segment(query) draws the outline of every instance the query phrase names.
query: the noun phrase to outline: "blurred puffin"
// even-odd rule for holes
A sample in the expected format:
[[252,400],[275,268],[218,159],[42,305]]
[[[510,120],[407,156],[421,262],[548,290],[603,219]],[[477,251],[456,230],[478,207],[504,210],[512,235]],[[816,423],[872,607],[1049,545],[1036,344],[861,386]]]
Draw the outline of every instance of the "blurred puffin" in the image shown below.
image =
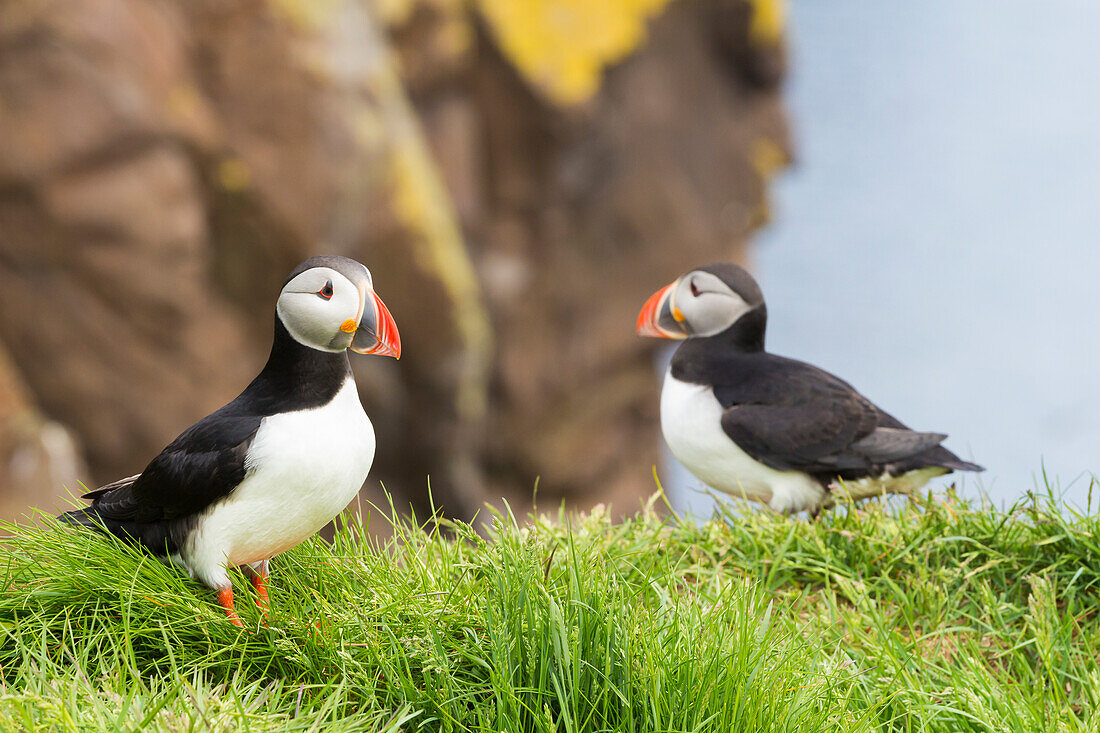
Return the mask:
[[266,611],[268,598],[265,584],[269,559],[309,538],[345,508],[363,485],[375,455],[375,431],[361,405],[346,351],[400,357],[400,337],[394,320],[374,290],[370,270],[355,260],[337,256],[317,256],[304,261],[288,277],[277,300],[273,344],[266,366],[236,399],[186,429],[139,473],[87,493],[92,505],[61,516],[65,522],[103,530],[173,561],[214,590],[230,621],[240,627],[227,568],[243,566],[252,579],[260,608]]
[[690,271],[649,298],[638,316],[637,331],[639,335],[684,340],[674,354],[661,391],[661,428],[672,454],[699,479],[716,490],[760,502],[783,514],[808,510],[813,516],[834,500],[830,493],[841,479],[853,498],[884,493],[911,493],[933,477],[955,470],[982,471],[982,467],[962,460],[941,445],[945,434],[913,431],[869,401],[846,382],[809,364],[765,352],[766,306],[759,286],[745,270],[732,264],[716,264]]

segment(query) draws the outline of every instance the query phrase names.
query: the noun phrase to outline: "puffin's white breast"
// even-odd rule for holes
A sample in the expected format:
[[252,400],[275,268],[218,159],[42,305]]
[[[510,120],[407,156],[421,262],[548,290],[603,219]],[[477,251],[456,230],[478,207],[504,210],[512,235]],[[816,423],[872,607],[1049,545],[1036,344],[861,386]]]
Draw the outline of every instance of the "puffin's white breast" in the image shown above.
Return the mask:
[[343,510],[355,496],[367,477],[375,452],[375,432],[361,405],[354,381],[350,376],[333,400],[322,407],[273,415],[263,419],[246,457],[247,477],[231,494],[200,519],[188,543],[189,563],[199,574],[212,563],[234,566],[265,560],[308,539]]
[[693,474],[707,485],[722,492],[765,503],[780,512],[795,512],[816,507],[825,495],[824,489],[812,477],[797,471],[779,471],[762,464],[745,453],[721,428],[722,409],[711,386],[679,381],[669,371],[666,375],[661,394],[661,425],[663,434],[672,454]]

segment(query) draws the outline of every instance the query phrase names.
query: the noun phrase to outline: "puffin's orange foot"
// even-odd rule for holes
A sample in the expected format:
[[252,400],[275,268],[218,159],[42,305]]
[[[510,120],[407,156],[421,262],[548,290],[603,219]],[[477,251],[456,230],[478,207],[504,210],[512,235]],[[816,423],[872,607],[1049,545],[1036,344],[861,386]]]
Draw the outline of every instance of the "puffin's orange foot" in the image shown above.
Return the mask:
[[266,585],[266,575],[262,574],[254,574],[251,579],[257,596],[256,601],[257,606],[265,617],[268,613],[269,607],[269,597]]
[[225,611],[226,615],[230,622],[239,627],[244,627],[234,608],[234,600],[232,587],[229,586],[218,591],[217,596],[218,601]]

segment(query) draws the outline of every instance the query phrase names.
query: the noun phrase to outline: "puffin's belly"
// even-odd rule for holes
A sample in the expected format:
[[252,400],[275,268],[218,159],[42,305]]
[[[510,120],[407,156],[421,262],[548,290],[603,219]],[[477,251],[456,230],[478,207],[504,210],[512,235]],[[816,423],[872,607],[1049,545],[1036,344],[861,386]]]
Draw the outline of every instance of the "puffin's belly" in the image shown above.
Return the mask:
[[353,381],[349,380],[332,401],[323,407],[269,416],[263,420],[246,457],[247,476],[237,488],[201,520],[190,543],[198,555],[213,554],[221,557],[195,557],[201,565],[217,560],[233,567],[269,558],[308,539],[341,512],[355,496],[365,480],[375,455],[375,437],[373,426],[363,410]]
[[791,512],[815,506],[824,494],[823,488],[807,475],[796,471],[778,471],[758,462],[740,449],[721,427],[722,408],[710,386],[678,381],[669,371],[666,375],[661,395],[661,424],[663,434],[671,452],[690,472],[709,486],[722,492],[766,503],[778,511]]

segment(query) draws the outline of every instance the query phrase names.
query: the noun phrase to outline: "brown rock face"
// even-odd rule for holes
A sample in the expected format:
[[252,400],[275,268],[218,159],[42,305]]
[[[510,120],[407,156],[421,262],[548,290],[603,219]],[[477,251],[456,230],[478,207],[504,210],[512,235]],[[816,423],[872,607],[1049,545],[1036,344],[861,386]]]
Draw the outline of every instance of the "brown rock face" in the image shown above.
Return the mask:
[[[33,404],[75,433],[96,482],[134,473],[185,426],[238,394],[266,358],[276,294],[287,271],[310,254],[333,251],[365,261],[402,331],[403,359],[354,359],[364,402],[378,429],[381,450],[370,481],[422,506],[429,474],[437,504],[463,516],[503,496],[522,509],[540,477],[540,503],[607,501],[626,511],[650,488],[656,454],[654,346],[632,335],[637,307],[652,290],[696,263],[741,256],[745,237],[762,219],[766,160],[783,157],[785,132],[773,80],[763,84],[754,68],[774,68],[750,45],[741,2],[677,2],[651,24],[649,42],[608,73],[595,99],[565,110],[541,101],[482,32],[474,10],[458,4],[421,4],[386,30],[364,3],[224,2],[213,0],[13,0],[0,6],[0,337]],[[12,488],[0,470],[0,495]]]
[[[456,197],[493,320],[495,349],[489,421],[483,453],[491,480],[481,497],[488,502],[501,495],[523,508],[538,477],[542,506],[555,506],[563,496],[580,506],[613,499],[619,511],[633,511],[638,496],[653,489],[652,468],[656,461],[657,380],[654,369],[654,342],[637,338],[632,327],[641,304],[651,292],[693,266],[723,259],[743,260],[746,237],[766,219],[766,169],[787,159],[786,127],[773,76],[765,78],[750,70],[778,64],[778,48],[753,48],[748,41],[747,7],[739,3],[680,3],[650,23],[649,39],[639,51],[609,71],[598,95],[581,108],[562,110],[544,104],[483,37],[461,87],[452,82],[412,84],[441,166]],[[402,47],[407,58],[420,50]]]
[[27,516],[32,506],[67,507],[71,497],[83,493],[79,482],[86,474],[77,445],[71,433],[58,423],[46,419],[32,405],[25,385],[19,380],[6,353],[0,350],[0,488],[0,515],[9,520]]
[[211,257],[202,183],[192,150],[209,135],[207,115],[197,108],[176,113],[173,98],[192,88],[178,15],[164,5],[108,0],[104,2],[14,3],[3,6],[0,64],[0,229],[0,337],[43,411],[74,429],[83,441],[96,479],[133,472],[195,415],[215,407],[249,371],[247,344],[239,343],[240,324],[208,279]]

